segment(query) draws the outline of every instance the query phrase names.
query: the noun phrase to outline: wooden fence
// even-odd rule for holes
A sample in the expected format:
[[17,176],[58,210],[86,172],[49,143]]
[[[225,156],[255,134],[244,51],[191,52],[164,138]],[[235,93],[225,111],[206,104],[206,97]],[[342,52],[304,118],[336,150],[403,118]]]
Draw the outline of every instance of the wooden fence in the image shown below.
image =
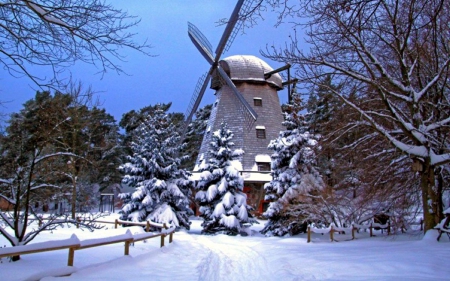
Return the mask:
[[[129,229],[123,234],[115,236],[103,238],[89,239],[80,241],[74,233],[71,238],[62,240],[36,243],[20,246],[0,248],[0,258],[43,252],[65,249],[69,249],[67,266],[73,266],[74,262],[75,251],[89,248],[118,243],[124,243],[124,255],[129,255],[129,248],[133,243],[157,237],[161,238],[160,246],[164,247],[164,238],[169,234],[169,243],[172,243],[175,227],[173,226],[169,228],[164,224],[158,224],[148,221],[144,223],[132,223],[132,222],[116,220],[115,222],[95,221],[99,223],[111,223],[115,224],[115,229],[120,224],[145,226],[147,231],[146,233],[132,234]],[[151,226],[162,228],[161,233],[149,233],[148,231]]]
[[351,240],[355,240],[355,232],[359,232],[359,230],[364,229],[364,230],[369,229],[370,231],[370,237],[374,236],[373,233],[373,229],[378,229],[387,230],[388,236],[390,233],[390,227],[391,229],[390,223],[384,224],[374,223],[369,224],[371,225],[364,225],[354,224],[348,228],[337,227],[332,224],[327,228],[316,228],[309,225],[307,229],[307,243],[311,242],[311,232],[323,234],[329,233],[331,241],[336,241],[334,238],[334,233],[338,232],[339,233],[351,233],[351,237],[352,236]]

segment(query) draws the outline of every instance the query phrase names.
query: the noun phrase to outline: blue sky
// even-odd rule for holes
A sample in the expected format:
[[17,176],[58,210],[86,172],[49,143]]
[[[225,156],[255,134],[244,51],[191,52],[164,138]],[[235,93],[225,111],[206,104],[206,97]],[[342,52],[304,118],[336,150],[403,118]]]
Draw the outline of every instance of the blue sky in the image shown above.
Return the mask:
[[[131,31],[139,34],[134,39],[138,42],[143,42],[147,39],[152,46],[151,53],[157,57],[148,57],[135,51],[123,49],[122,53],[126,58],[126,62],[120,63],[125,72],[130,75],[119,75],[113,72],[108,72],[103,78],[97,73],[98,69],[90,65],[80,63],[70,68],[73,80],[82,82],[85,87],[90,85],[94,91],[99,92],[99,99],[103,107],[119,121],[123,114],[133,109],[137,110],[145,106],[160,103],[173,102],[171,111],[185,113],[198,79],[202,75],[209,69],[209,65],[191,42],[187,34],[187,22],[189,21],[196,25],[209,40],[214,49],[219,41],[225,26],[217,26],[217,21],[222,18],[228,18],[235,6],[236,0],[203,0],[149,1],[129,0],[127,1],[112,1],[113,5],[141,18],[141,22],[137,28]],[[245,34],[238,34],[229,51],[222,55],[222,58],[239,54],[260,56],[259,51],[268,45],[283,46],[292,30],[286,26],[275,28],[275,14],[267,13],[264,21],[259,21],[256,27],[246,30]],[[0,110],[4,113],[16,112],[20,110],[24,102],[34,97],[36,87],[26,78],[13,78],[6,72],[0,69],[0,101],[7,101]],[[214,90],[208,89],[200,106],[214,102]],[[282,101],[287,101],[287,90],[278,92]],[[266,60],[274,69],[283,65]]]

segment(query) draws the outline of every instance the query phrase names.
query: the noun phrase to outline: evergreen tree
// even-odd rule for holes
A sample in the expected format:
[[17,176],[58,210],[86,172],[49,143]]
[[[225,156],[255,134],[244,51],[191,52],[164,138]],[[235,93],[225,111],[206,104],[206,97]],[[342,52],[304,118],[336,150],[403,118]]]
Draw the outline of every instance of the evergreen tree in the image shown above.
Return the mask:
[[204,134],[205,134],[207,127],[212,108],[212,104],[209,104],[198,110],[195,114],[196,118],[188,125],[187,132],[185,136],[184,143],[186,143],[186,147],[183,153],[188,156],[182,163],[182,167],[184,168],[193,170],[195,165],[196,160],[200,149]]
[[311,199],[308,195],[322,189],[323,183],[322,179],[316,168],[316,159],[314,147],[317,143],[314,136],[310,134],[305,126],[304,116],[300,114],[302,108],[300,99],[298,95],[294,94],[292,104],[285,106],[284,111],[285,120],[283,123],[287,130],[281,132],[278,138],[270,142],[268,148],[274,151],[272,155],[271,169],[272,181],[266,184],[264,188],[266,193],[265,199],[272,201],[264,215],[269,220],[261,232],[267,235],[283,236],[288,233],[292,235],[300,232],[299,223],[306,218],[304,205],[310,203]]
[[156,106],[154,112],[142,123],[135,129],[135,141],[130,145],[134,155],[128,157],[129,162],[118,167],[125,175],[122,182],[136,188],[134,192],[119,195],[126,203],[120,212],[122,220],[139,221],[150,220],[159,223],[169,223],[179,227],[190,228],[189,216],[193,213],[189,206],[189,195],[192,182],[188,179],[189,173],[179,167],[181,160],[177,156],[180,149],[180,136],[176,131],[170,117],[165,111],[169,108]]
[[228,129],[227,125],[222,123],[220,129],[213,134],[210,146],[210,153],[213,157],[206,163],[201,165],[199,171],[201,172],[200,179],[197,185],[197,193],[195,199],[200,205],[201,216],[204,220],[202,224],[203,229],[202,233],[212,234],[217,233],[222,233],[230,235],[235,235],[244,230],[256,221],[250,213],[251,207],[246,204],[246,195],[243,191],[243,179],[236,166],[244,151],[240,149],[233,150],[234,143],[231,141],[233,137],[233,133]]

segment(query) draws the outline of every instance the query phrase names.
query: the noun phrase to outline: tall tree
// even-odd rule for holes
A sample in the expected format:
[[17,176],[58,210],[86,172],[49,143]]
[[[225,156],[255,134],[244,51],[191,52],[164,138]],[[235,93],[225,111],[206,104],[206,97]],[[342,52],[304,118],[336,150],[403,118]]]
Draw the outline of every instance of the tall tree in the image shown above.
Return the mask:
[[64,151],[71,152],[80,157],[71,157],[67,163],[61,163],[59,170],[66,178],[69,182],[71,197],[71,211],[72,219],[75,219],[77,209],[88,209],[93,206],[86,206],[87,200],[80,195],[83,193],[93,193],[89,190],[97,186],[104,188],[110,184],[120,182],[120,174],[115,167],[121,164],[120,155],[122,151],[119,145],[120,138],[118,131],[118,127],[113,117],[103,109],[98,108],[98,104],[94,99],[94,92],[89,88],[84,91],[81,84],[71,87],[70,93],[66,94],[70,102],[65,109],[67,120],[58,127],[58,134],[53,143],[55,146]]
[[207,127],[212,108],[212,104],[209,104],[198,110],[195,114],[196,117],[189,125],[186,132],[184,141],[186,144],[186,148],[184,152],[188,157],[183,161],[182,165],[188,169],[193,170],[195,166],[195,162],[199,153],[204,134],[205,134]]
[[[111,70],[121,73],[122,69],[118,63],[122,58],[119,51],[122,47],[130,48],[148,55],[149,46],[145,44],[137,44],[132,41],[134,35],[128,31],[140,22],[136,18],[100,0],[89,1],[79,0],[56,1],[52,0],[32,1],[26,0],[22,1],[1,1],[0,6],[0,43],[2,47],[0,54],[0,65],[13,76],[27,76],[37,85],[41,87],[47,86],[55,88],[59,85],[64,84],[62,74],[77,61],[97,65],[102,73]],[[46,68],[54,74],[47,78],[41,71]],[[33,70],[32,65],[40,65],[40,70]]]
[[[71,101],[64,95],[51,95],[47,92],[37,92],[35,99],[27,102],[19,113],[12,114],[6,129],[6,134],[2,140],[0,155],[0,196],[14,207],[12,212],[0,212],[0,218],[5,222],[6,228],[0,227],[0,232],[13,246],[24,245],[30,242],[42,231],[52,229],[61,223],[52,219],[36,228],[29,229],[30,217],[38,218],[34,209],[35,197],[39,192],[45,189],[58,189],[62,187],[52,182],[52,178],[46,173],[45,165],[58,159],[76,156],[72,153],[56,149],[51,143],[58,133],[57,128],[67,121],[62,104],[66,105]],[[13,229],[12,234],[7,228]]]
[[285,120],[283,123],[287,130],[281,132],[278,138],[270,142],[268,148],[274,151],[272,155],[271,169],[272,180],[264,186],[266,194],[265,199],[271,201],[264,215],[268,220],[261,232],[267,235],[283,236],[288,233],[292,235],[297,233],[302,229],[298,226],[308,219],[312,209],[307,207],[314,203],[311,194],[319,192],[323,189],[324,185],[322,178],[318,171],[316,156],[314,151],[317,141],[307,130],[305,119],[301,112],[303,107],[300,97],[296,94],[292,95],[292,104],[289,104],[284,107],[284,116]]
[[[387,140],[391,146],[411,158],[410,162],[420,175],[421,179],[422,208],[425,222],[425,231],[432,228],[439,222],[442,215],[442,200],[436,177],[436,170],[450,163],[449,135],[450,113],[450,92],[448,87],[450,52],[448,45],[450,2],[445,0],[428,1],[424,0],[374,0],[368,1],[315,0],[302,2],[292,1],[268,1],[269,4],[283,7],[279,18],[281,22],[285,17],[294,17],[294,23],[306,26],[306,40],[311,48],[307,51],[302,49],[303,42],[299,42],[297,36],[292,36],[292,42],[278,49],[274,48],[265,54],[269,58],[297,65],[297,75],[301,81],[310,85],[317,85],[325,75],[333,75],[343,87],[338,90],[330,89],[333,94],[359,113],[360,121],[354,124],[355,128],[370,127],[377,136]],[[379,107],[367,109],[365,101],[377,99]],[[355,102],[350,98],[354,95],[362,97]],[[302,19],[296,17],[303,15]]]
[[233,134],[228,128],[226,124],[221,124],[221,128],[217,131],[213,133],[210,145],[210,153],[212,157],[207,163],[201,165],[199,170],[200,174],[200,179],[196,187],[197,191],[195,199],[200,206],[200,215],[203,219],[202,227],[203,227],[202,233],[212,234],[217,233],[224,233],[230,235],[235,235],[243,231],[257,221],[253,217],[250,212],[252,208],[246,203],[247,200],[246,195],[243,191],[243,179],[235,165],[238,165],[239,159],[244,152],[240,149],[233,150],[234,143],[232,142]]
[[135,188],[134,192],[119,195],[126,202],[121,211],[121,219],[133,221],[142,221],[149,220],[159,223],[169,223],[177,227],[190,228],[189,216],[193,213],[189,206],[189,197],[193,183],[188,179],[189,173],[179,167],[181,161],[178,154],[181,149],[180,142],[180,135],[175,131],[175,126],[166,112],[170,108],[163,105],[156,105],[151,115],[134,130],[134,140],[131,145],[132,155],[128,156],[128,162],[118,167],[124,174],[123,183]]

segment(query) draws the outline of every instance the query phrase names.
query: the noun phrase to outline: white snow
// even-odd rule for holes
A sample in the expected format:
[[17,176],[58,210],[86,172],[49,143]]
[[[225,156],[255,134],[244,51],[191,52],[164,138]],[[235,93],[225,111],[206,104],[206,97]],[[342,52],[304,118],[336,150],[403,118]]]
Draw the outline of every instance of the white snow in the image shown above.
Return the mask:
[[[375,237],[369,237],[368,232],[361,231],[356,234],[356,240],[347,241],[351,234],[335,234],[334,238],[339,242],[330,242],[329,235],[313,233],[311,243],[306,243],[306,234],[290,237],[265,237],[257,232],[264,226],[264,221],[252,226],[250,236],[200,235],[202,219],[191,218],[193,222],[190,231],[181,231],[174,234],[173,243],[169,244],[166,236],[166,247],[160,248],[160,238],[149,239],[144,242],[137,242],[131,247],[129,256],[123,256],[123,243],[120,243],[75,251],[74,267],[67,267],[68,250],[62,250],[24,255],[19,262],[10,262],[4,257],[0,264],[0,279],[9,281],[22,280],[62,281],[67,280],[255,280],[425,280],[448,280],[450,273],[450,242],[447,236],[441,236],[440,243],[436,241],[437,231],[431,230],[424,236],[418,231],[409,230],[409,233],[388,236],[380,231],[374,231]],[[125,234],[128,229],[132,233],[143,233],[140,227],[121,228],[114,230],[114,225],[107,225],[105,229],[89,232],[74,228],[61,228],[54,231],[42,233],[30,244],[68,239],[74,234],[81,240],[108,237],[112,235]],[[114,221],[119,216],[115,214],[102,220]],[[4,238],[0,236],[0,245],[9,245]],[[71,276],[59,277],[52,276],[71,274]]]

